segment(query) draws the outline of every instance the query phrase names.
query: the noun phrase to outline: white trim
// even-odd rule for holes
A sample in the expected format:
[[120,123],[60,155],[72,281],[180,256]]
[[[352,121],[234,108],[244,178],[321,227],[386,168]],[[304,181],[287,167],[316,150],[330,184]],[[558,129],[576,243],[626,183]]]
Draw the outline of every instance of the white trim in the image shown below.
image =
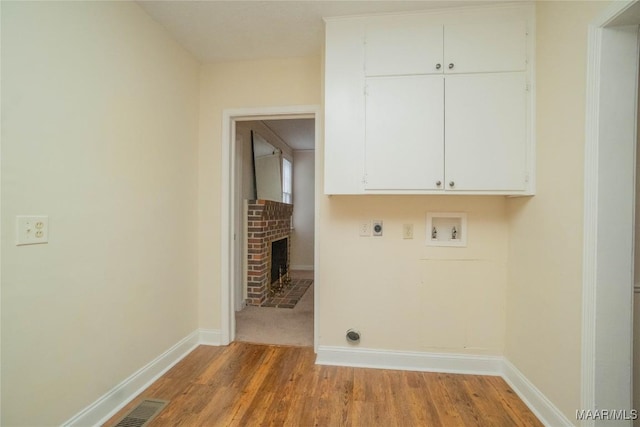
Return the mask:
[[[586,123],[584,181],[583,270],[582,328],[581,373],[582,384],[581,397],[581,408],[595,408],[595,354],[596,332],[596,293],[597,259],[598,190],[598,163],[599,107],[601,47],[602,29],[590,26],[588,32],[587,82],[586,93]],[[594,425],[594,421],[583,421],[583,426]]]
[[[314,206],[314,271],[318,271],[320,264],[319,257],[321,237],[320,228],[320,215],[321,195],[323,195],[324,179],[324,136],[323,132],[324,126],[324,117],[321,112],[322,108],[318,105],[314,115],[315,119],[314,137],[316,153],[314,157],[314,183],[315,187]],[[319,302],[320,298],[316,297],[314,300],[314,353],[318,351],[320,331],[319,311]],[[314,292],[318,295],[317,293],[320,288],[317,274],[314,274]]]
[[314,269],[314,265],[291,265],[290,268],[292,270],[309,271],[313,271]]
[[201,345],[214,346],[218,346],[222,345],[222,334],[220,330],[214,329],[202,329],[202,328],[198,330],[199,338],[199,344]]
[[[570,421],[514,366],[502,356],[396,351],[330,346],[318,346],[316,364],[339,366],[416,371],[438,372],[460,374],[501,376],[540,420],[546,426],[557,426],[572,425]],[[186,337],[63,424],[63,426],[85,426],[102,425],[144,390],[190,353],[199,345],[219,345],[222,334],[219,330],[205,329],[198,329]]]
[[499,356],[473,355],[459,354],[397,351],[329,346],[318,346],[316,364],[327,365],[385,369],[400,370],[457,373],[480,375],[500,375],[503,357]]
[[[611,267],[606,254],[599,251],[600,242],[598,236],[604,227],[598,213],[600,208],[599,191],[606,191],[600,184],[602,177],[608,177],[608,167],[600,171],[600,123],[605,112],[600,110],[601,90],[601,83],[604,77],[602,69],[607,64],[602,62],[603,44],[603,35],[606,27],[622,16],[636,4],[638,0],[622,0],[614,2],[589,26],[587,52],[586,120],[585,139],[584,184],[583,273],[582,331],[581,370],[581,398],[580,403],[582,409],[595,409],[608,406],[597,395],[597,389],[607,389],[606,385],[602,384],[604,377],[609,381],[615,381],[614,375],[607,375],[602,360],[597,360],[598,351],[606,351],[602,346],[610,346],[598,340],[597,330],[607,316],[598,305],[598,276]],[[581,426],[595,426],[595,420],[584,420]]]
[[[235,121],[299,118],[315,118],[315,140],[318,145],[320,134],[320,126],[322,125],[320,105],[296,105],[287,106],[224,109],[222,116],[221,205],[221,230],[227,230],[221,234],[220,302],[221,327],[220,344],[225,345],[233,341],[235,337],[235,323],[234,298],[230,288],[234,282],[234,253],[232,249],[234,228],[232,222],[235,212],[232,196],[235,183],[234,171],[235,167]],[[315,230],[316,234],[314,246],[315,254],[315,268],[318,269],[318,259],[319,197],[321,193],[316,185],[315,198],[316,213],[315,218]],[[314,314],[314,343],[318,342],[317,314]],[[319,156],[315,158],[315,173],[318,178],[319,164]],[[315,282],[316,289],[319,284]],[[321,180],[316,179],[316,184]]]
[[232,192],[234,179],[233,174],[235,151],[235,139],[232,134],[235,130],[232,121],[232,113],[226,109],[223,113],[222,125],[221,190],[221,230],[228,230],[221,233],[220,297],[221,333],[221,343],[227,344],[233,341],[235,328],[234,319],[230,318],[234,311],[231,307],[233,306],[233,293],[230,288],[233,284],[234,258],[232,249],[233,233],[232,215],[233,207]]
[[510,362],[506,358],[503,361],[502,377],[536,416],[545,426],[552,426],[556,427],[563,426],[573,426],[574,424],[538,389]]
[[199,331],[194,331],[116,386],[111,390],[64,423],[63,426],[84,426],[101,425],[114,415],[135,397],[186,356],[199,345]]

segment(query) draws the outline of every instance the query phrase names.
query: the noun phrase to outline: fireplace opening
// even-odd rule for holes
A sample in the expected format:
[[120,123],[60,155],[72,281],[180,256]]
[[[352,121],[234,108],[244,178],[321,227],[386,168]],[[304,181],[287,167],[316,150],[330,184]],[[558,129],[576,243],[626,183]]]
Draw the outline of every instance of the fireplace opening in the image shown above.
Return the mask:
[[288,239],[286,237],[282,239],[271,242],[271,270],[270,283],[274,283],[284,277],[288,271]]

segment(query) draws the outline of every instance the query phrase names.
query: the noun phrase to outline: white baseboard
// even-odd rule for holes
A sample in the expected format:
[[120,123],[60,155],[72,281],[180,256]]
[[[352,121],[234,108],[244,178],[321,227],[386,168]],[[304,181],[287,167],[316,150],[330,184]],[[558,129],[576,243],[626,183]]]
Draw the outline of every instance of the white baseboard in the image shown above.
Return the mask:
[[196,330],[126,379],[104,395],[63,424],[63,426],[88,426],[101,425],[114,415],[131,400],[192,351],[199,343],[199,334]]
[[389,369],[473,374],[478,375],[493,375],[497,376],[501,374],[502,356],[495,356],[415,352],[400,352],[396,351],[329,346],[318,346],[316,364]]
[[511,363],[506,359],[504,359],[502,377],[545,426],[573,426],[575,423],[571,421],[536,387]]
[[290,265],[290,270],[299,270],[310,271],[314,270],[314,265]]
[[214,346],[218,346],[222,345],[222,334],[220,330],[208,329],[202,329],[202,328],[198,330],[199,336],[199,344],[204,345]]
[[63,424],[66,427],[101,425],[114,415],[129,402],[186,356],[199,345],[206,345],[217,346],[221,345],[221,334],[220,330],[198,329],[190,334],[179,342],[119,384],[107,393]]
[[[497,356],[395,351],[332,346],[318,346],[316,364],[387,369],[502,376],[510,386],[545,426],[573,426],[572,422],[512,364],[503,357]],[[131,400],[181,360],[199,345],[221,346],[221,331],[212,329],[198,329],[183,339],[63,424],[65,427],[101,425],[114,415]]]

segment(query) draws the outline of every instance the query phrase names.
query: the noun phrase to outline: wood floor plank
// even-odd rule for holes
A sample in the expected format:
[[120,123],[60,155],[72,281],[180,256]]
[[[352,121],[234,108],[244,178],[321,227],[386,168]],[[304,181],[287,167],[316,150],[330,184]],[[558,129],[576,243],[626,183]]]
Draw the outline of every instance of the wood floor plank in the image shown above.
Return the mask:
[[500,377],[386,370],[316,365],[312,348],[261,345],[235,342],[225,347],[200,346],[138,396],[104,425],[110,427],[144,398],[157,398],[171,401],[148,427],[173,426],[293,426],[390,426],[426,426],[430,427],[469,426],[542,426],[536,417]]
[[492,377],[486,382],[493,388],[487,387],[487,390],[493,391],[493,401],[501,404],[502,410],[510,416],[514,426],[531,426],[542,427],[543,425],[535,416],[502,378],[496,377]]
[[436,406],[435,400],[431,395],[431,390],[427,384],[427,378],[422,372],[405,372],[408,379],[409,388],[413,391],[409,399],[411,404],[414,409],[419,425],[438,427],[442,425]]

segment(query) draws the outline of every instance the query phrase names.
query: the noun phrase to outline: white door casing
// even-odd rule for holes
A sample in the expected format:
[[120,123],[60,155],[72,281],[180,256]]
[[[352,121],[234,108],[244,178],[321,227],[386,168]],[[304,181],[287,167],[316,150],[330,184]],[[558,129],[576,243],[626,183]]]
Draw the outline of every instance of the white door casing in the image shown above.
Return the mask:
[[[236,283],[236,272],[235,268],[237,261],[234,246],[235,218],[241,214],[236,207],[234,192],[237,185],[236,171],[237,167],[236,158],[236,148],[235,125],[237,121],[280,119],[315,118],[315,143],[320,140],[320,128],[323,124],[320,112],[322,108],[318,105],[296,105],[294,106],[245,108],[223,110],[222,126],[221,218],[221,231],[220,312],[220,340],[222,345],[227,345],[235,339],[235,300],[234,283]],[[319,203],[318,198],[321,191],[318,187],[322,180],[316,180],[315,196],[314,251],[314,268],[318,270],[318,247],[320,238],[318,230],[319,224]],[[318,328],[317,308],[318,300],[316,297],[314,311],[314,350],[317,346]],[[314,176],[322,176],[319,170],[320,164],[318,160],[321,156],[316,156]],[[314,284],[315,289],[322,285],[319,281],[315,279]]]
[[[588,43],[584,223],[583,262],[582,410],[608,409],[630,410],[632,406],[632,337],[635,171],[638,65],[638,27],[640,23],[639,2],[635,1],[614,2],[604,14],[590,26]],[[583,425],[596,425],[596,420],[583,420]],[[614,25],[624,20],[628,25],[621,28]],[[598,420],[597,425],[607,425],[607,420]]]

